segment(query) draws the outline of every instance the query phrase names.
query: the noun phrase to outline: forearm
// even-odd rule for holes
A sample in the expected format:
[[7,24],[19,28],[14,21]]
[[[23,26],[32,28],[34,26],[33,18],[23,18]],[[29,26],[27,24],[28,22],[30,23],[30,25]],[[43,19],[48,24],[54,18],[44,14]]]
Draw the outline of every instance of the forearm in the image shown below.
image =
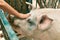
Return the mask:
[[5,11],[6,11],[10,14],[12,14],[18,17],[20,17],[20,13],[13,8],[7,3],[6,4],[4,7]]
[[30,16],[30,14],[22,14],[17,11],[7,3],[3,0],[0,0],[0,8],[1,8],[6,11],[10,14],[12,14],[20,18],[26,18]]

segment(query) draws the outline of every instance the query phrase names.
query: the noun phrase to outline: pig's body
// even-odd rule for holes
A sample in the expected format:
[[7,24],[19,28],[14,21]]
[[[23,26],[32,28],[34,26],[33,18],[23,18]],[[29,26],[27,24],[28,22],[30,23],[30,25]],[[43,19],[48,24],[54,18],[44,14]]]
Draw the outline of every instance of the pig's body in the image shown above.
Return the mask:
[[[14,24],[16,25],[20,24],[19,25],[23,31],[25,35],[28,35],[32,37],[33,38],[35,39],[33,40],[60,40],[60,9],[35,9],[37,10],[33,10],[30,12],[32,16],[31,16],[25,20],[21,20],[17,19],[14,21]],[[44,15],[46,15],[50,18],[54,20],[53,21],[52,24],[51,24],[49,29],[45,31],[40,31],[42,30],[38,27],[39,25],[39,21],[42,19],[40,18]],[[33,24],[31,24],[26,20],[30,19],[28,20],[33,22]]]

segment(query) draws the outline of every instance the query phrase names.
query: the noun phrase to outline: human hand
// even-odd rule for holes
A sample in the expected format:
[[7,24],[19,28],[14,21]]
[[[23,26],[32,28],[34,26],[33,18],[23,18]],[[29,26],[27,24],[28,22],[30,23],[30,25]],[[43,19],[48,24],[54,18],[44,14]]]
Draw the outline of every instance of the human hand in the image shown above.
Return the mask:
[[21,12],[20,17],[20,18],[25,19],[29,17],[30,16],[32,15],[30,14],[22,14]]

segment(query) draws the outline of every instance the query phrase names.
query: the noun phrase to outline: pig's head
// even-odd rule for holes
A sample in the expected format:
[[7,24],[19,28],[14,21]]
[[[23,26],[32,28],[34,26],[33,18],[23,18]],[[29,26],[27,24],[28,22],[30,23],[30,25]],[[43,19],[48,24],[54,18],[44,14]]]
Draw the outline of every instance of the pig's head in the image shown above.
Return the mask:
[[32,33],[36,28],[37,30],[37,26],[38,22],[37,19],[37,15],[35,15],[34,13],[32,14],[31,15],[29,18],[23,20],[17,19],[14,21],[14,24],[19,26],[22,30],[23,32],[30,35],[31,33],[32,35]]
[[[44,17],[42,16],[46,15],[41,13],[35,12],[35,10],[33,10],[28,14],[31,14],[31,16],[26,19],[22,20],[20,19],[16,19],[14,20],[14,24],[19,26],[24,33],[25,34],[26,33],[28,35],[33,34],[33,33],[36,29],[40,30],[41,29],[40,26],[41,22],[42,24],[42,19],[44,22]],[[43,29],[43,30],[47,28],[48,27],[44,28]]]

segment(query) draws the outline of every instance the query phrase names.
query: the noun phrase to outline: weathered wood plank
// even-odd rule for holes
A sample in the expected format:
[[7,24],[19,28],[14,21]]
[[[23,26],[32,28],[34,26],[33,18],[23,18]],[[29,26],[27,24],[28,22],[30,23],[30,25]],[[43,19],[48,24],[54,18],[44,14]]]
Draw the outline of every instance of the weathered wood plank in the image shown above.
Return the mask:
[[6,40],[19,40],[12,28],[5,16],[3,11],[0,9],[0,16],[1,26],[3,27],[1,27],[3,31],[3,33],[5,37]]

